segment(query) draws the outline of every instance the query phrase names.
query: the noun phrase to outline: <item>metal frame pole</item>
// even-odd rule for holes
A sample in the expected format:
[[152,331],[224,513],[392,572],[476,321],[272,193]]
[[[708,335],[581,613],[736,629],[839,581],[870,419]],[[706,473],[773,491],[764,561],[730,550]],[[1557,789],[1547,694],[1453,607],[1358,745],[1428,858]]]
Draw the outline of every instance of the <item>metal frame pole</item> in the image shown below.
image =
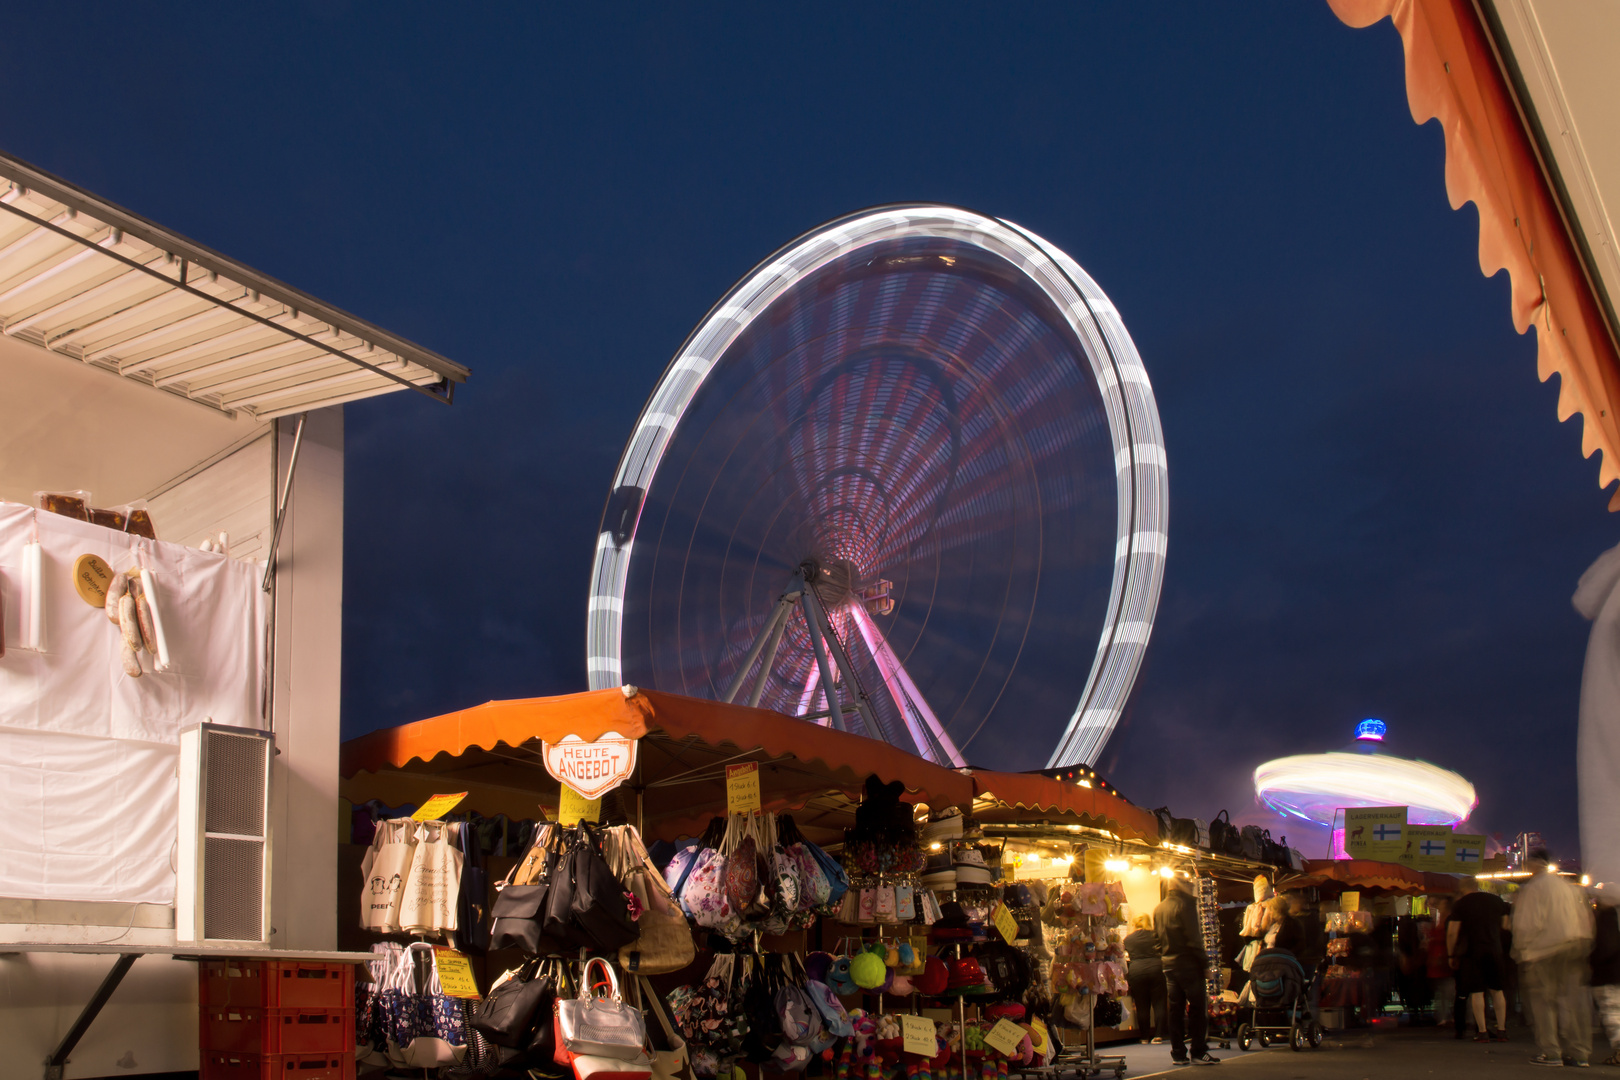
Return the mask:
[[270,593],[272,580],[276,569],[279,540],[284,525],[286,508],[292,486],[307,417],[307,413],[300,413],[298,419],[293,441],[286,478],[278,502],[267,563],[262,583],[262,591]]

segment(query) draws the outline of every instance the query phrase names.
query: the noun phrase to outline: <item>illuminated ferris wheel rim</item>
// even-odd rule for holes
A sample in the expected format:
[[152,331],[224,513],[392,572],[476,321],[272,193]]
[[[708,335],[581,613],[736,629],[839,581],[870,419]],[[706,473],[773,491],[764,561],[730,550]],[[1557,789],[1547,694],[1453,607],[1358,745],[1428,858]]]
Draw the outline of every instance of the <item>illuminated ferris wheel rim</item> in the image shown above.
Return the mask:
[[1043,291],[1074,333],[1103,402],[1114,452],[1118,505],[1115,558],[1106,619],[1085,689],[1047,767],[1094,763],[1126,704],[1145,655],[1162,584],[1168,510],[1166,456],[1156,403],[1147,373],[1114,305],[1096,283],[1062,250],[1015,224],[956,207],[931,203],[883,206],[834,220],[789,243],[748,273],[712,308],[679,349],[643,409],[620,461],[597,541],[587,616],[587,673],[592,690],[623,683],[621,640],[629,566],[641,507],[681,418],[727,350],[755,319],[798,284],[833,261],[868,246],[904,238],[938,238],[972,245],[1004,260]]
[[1407,806],[1412,824],[1452,825],[1467,819],[1478,804],[1474,786],[1459,774],[1424,761],[1377,754],[1335,752],[1292,756],[1269,761],[1256,768],[1253,777],[1257,796],[1276,812],[1331,826],[1337,809],[1373,806]]

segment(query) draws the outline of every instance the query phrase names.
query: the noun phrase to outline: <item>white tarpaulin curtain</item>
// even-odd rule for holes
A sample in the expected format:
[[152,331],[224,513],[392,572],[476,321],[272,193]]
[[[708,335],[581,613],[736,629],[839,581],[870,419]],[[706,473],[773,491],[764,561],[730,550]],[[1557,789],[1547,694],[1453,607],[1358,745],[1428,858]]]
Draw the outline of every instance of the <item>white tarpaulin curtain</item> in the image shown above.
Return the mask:
[[[0,660],[0,830],[0,897],[174,903],[178,736],[183,728],[204,721],[259,729],[264,608],[253,565],[174,544],[144,539],[17,504],[0,502],[0,593],[4,600],[6,653]],[[172,665],[168,672],[153,672],[151,656],[141,656],[147,673],[137,680],[124,673],[119,657],[120,633],[100,609],[81,600],[71,580],[74,560],[86,553],[100,556],[117,572],[139,565],[151,570]],[[42,547],[40,651],[24,648],[31,599],[23,549],[36,539]]]

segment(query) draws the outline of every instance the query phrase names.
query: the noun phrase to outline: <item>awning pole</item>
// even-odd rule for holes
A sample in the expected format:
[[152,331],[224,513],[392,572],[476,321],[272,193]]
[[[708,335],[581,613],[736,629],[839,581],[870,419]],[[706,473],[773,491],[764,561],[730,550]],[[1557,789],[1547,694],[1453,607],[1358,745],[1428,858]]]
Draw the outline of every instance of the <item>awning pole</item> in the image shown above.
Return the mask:
[[262,584],[262,591],[269,593],[275,570],[279,540],[285,520],[285,513],[292,485],[307,417],[307,413],[299,414],[289,461],[288,469],[283,488],[279,498],[266,568]]

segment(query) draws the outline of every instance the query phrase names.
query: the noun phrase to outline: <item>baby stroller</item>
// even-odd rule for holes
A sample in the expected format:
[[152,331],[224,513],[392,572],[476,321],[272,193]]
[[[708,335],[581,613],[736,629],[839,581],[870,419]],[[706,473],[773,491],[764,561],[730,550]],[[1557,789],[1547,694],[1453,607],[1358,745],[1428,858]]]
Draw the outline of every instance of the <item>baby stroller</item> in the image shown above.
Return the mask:
[[1308,995],[1314,976],[1308,978],[1302,966],[1290,950],[1269,948],[1258,953],[1251,966],[1250,975],[1255,1004],[1249,1021],[1239,1025],[1237,1039],[1241,1049],[1247,1051],[1255,1040],[1264,1048],[1273,1040],[1285,1037],[1293,1050],[1319,1049],[1323,1038],[1322,1028],[1311,1014]]

